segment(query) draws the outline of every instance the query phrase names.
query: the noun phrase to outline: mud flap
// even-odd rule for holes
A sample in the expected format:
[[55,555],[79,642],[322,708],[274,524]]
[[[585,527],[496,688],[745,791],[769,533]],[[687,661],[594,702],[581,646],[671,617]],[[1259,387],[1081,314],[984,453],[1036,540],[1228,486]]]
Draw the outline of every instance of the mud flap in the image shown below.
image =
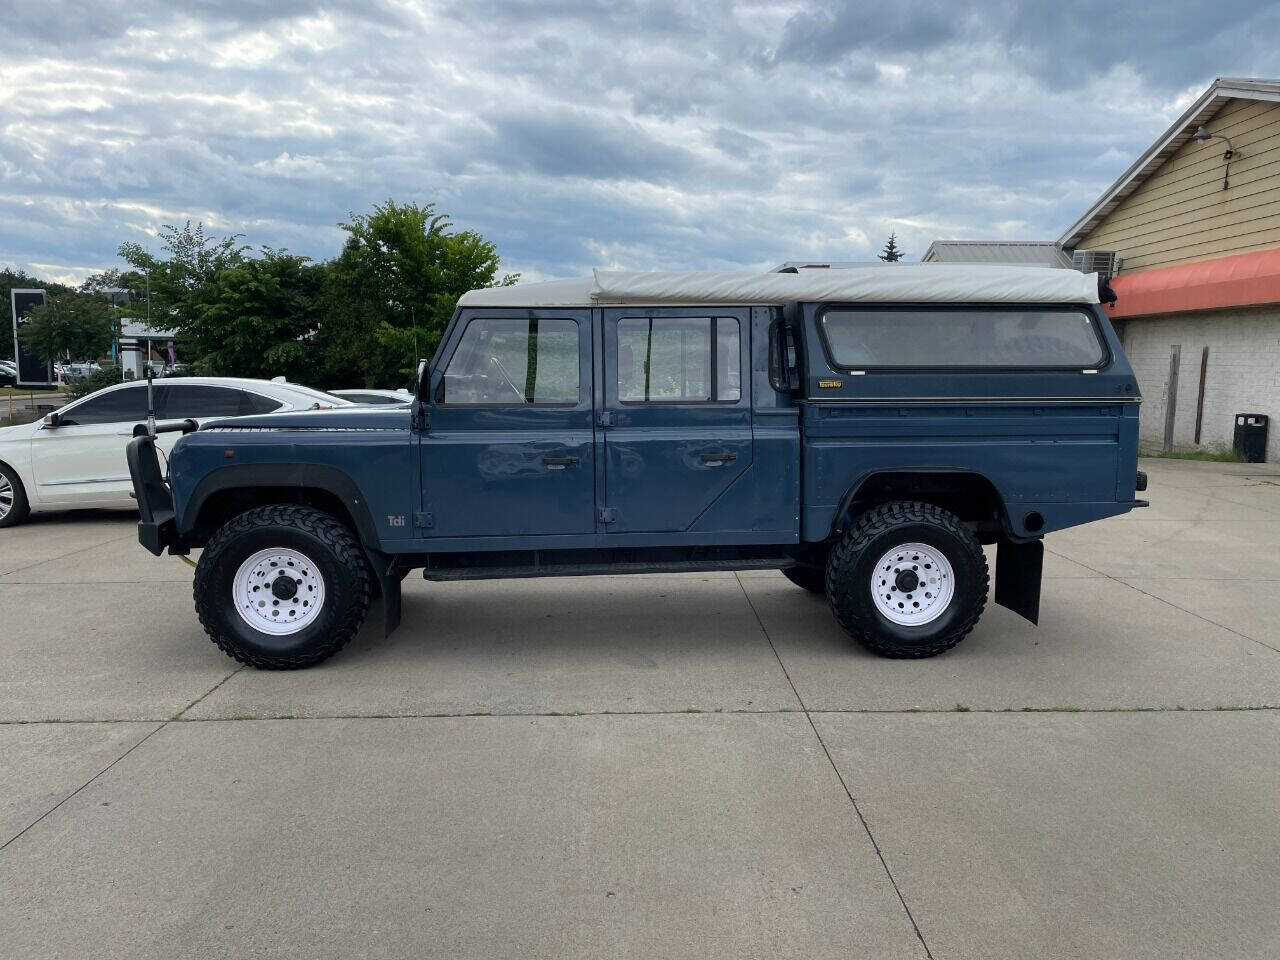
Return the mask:
[[997,546],[995,601],[1034,624],[1038,624],[1044,548],[1042,539],[1018,544],[1002,537]]
[[369,549],[367,553],[369,562],[377,578],[377,591],[382,600],[384,615],[384,638],[390,636],[398,627],[401,621],[402,599],[401,583],[407,571],[401,569],[399,558]]

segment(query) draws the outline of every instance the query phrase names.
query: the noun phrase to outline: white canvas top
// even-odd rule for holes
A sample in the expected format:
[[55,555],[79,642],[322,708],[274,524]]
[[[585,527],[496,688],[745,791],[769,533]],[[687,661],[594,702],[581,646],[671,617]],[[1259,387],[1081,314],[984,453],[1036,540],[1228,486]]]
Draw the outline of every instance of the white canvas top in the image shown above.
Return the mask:
[[591,277],[472,290],[460,297],[459,306],[520,307],[587,307],[612,304],[779,304],[791,302],[861,302],[1098,303],[1098,277],[1068,269],[1006,265],[915,263],[823,270],[806,270],[795,274],[742,272],[620,272],[595,270]]

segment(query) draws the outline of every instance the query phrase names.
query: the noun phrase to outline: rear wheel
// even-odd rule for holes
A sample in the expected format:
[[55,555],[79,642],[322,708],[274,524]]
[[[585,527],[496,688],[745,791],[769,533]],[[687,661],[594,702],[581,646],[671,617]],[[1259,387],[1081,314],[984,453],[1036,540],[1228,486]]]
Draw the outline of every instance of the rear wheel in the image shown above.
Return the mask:
[[358,542],[348,528],[330,515],[306,506],[274,505],[249,510],[218,529],[202,554],[194,578],[196,610],[206,631],[218,647],[238,661],[263,669],[295,669],[314,665],[338,652],[358,632],[367,612],[371,592],[369,567]]
[[17,525],[23,522],[29,514],[29,506],[21,480],[11,468],[4,464],[0,464],[0,528]]
[[845,532],[829,556],[826,577],[828,596],[839,624],[859,643],[880,655],[897,658],[921,658],[937,655],[956,645],[973,629],[985,606],[989,583],[987,563],[978,538],[953,514],[934,505],[916,502],[892,502],[871,509]]

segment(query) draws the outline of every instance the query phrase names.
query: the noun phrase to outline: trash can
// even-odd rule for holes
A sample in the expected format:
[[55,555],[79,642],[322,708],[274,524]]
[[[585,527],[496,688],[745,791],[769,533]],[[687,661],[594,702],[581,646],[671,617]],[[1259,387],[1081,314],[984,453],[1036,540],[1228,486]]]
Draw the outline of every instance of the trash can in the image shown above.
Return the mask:
[[1247,463],[1262,463],[1266,461],[1266,456],[1268,433],[1268,416],[1260,413],[1237,413],[1235,417],[1233,444],[1234,450],[1243,456]]

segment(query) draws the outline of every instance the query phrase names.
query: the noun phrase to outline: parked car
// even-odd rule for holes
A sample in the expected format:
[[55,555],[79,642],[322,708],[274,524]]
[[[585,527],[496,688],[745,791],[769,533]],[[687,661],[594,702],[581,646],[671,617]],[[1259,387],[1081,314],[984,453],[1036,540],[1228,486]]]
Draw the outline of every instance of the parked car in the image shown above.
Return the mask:
[[842,629],[870,650],[889,657],[924,658],[953,648],[973,629],[987,603],[989,575],[983,544],[997,544],[995,602],[1037,622],[1045,534],[1143,507],[1146,478],[1137,469],[1139,387],[1100,300],[1099,277],[1062,269],[921,264],[787,274],[621,274],[473,291],[462,296],[431,367],[424,366],[411,406],[257,415],[207,425],[177,442],[166,481],[151,436],[131,441],[130,466],[141,510],[139,541],[155,554],[203,549],[193,582],[200,619],[216,645],[241,662],[264,668],[298,668],[329,658],[356,634],[377,586],[388,632],[399,623],[401,578],[417,567],[428,580],[773,568],[828,601]]
[[[140,380],[104,388],[66,406],[37,422],[0,429],[0,528],[22,522],[28,512],[133,505],[125,449],[136,425],[147,419],[147,384]],[[347,401],[295,384],[228,378],[171,378],[153,383],[155,411],[159,421],[203,420],[275,412],[326,409],[350,405]],[[166,434],[160,448],[167,451],[178,434]]]
[[88,361],[84,362],[64,361],[58,361],[54,365],[56,379],[68,382],[82,379],[92,373],[101,372],[101,366],[96,362]]
[[0,360],[0,387],[9,386],[14,386],[17,381],[17,367],[13,362],[5,360]]
[[364,389],[346,389],[332,390],[327,392],[358,404],[373,404],[378,405],[411,403],[413,398],[411,393],[404,389],[397,390],[375,389],[366,388]]

